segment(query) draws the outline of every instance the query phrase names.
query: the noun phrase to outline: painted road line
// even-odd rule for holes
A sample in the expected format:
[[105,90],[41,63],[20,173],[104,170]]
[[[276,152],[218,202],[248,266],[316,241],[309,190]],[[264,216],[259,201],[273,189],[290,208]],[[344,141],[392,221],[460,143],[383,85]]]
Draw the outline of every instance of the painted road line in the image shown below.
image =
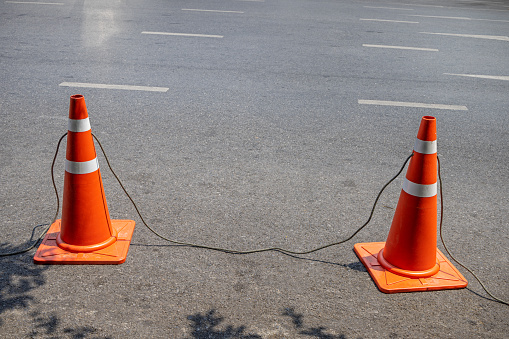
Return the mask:
[[422,32],[418,33],[425,34],[439,35],[448,36],[462,37],[473,38],[485,39],[494,40],[505,41],[509,41],[509,37],[507,36],[502,36],[482,35],[463,34],[443,33]]
[[417,4],[407,4],[391,3],[393,4],[409,6],[413,6],[426,7],[443,8],[444,8],[444,6],[438,5],[433,5]]
[[497,22],[509,22],[509,20],[503,20],[487,19],[476,19],[472,18],[471,20],[480,21]]
[[387,7],[371,6],[362,6],[365,8],[382,9],[399,10],[408,11],[412,11],[415,9],[403,8],[399,8]]
[[[386,3],[389,4],[397,5],[412,6],[431,7],[443,8],[448,9],[452,9],[457,10],[461,8],[457,6],[449,6],[433,5],[429,5],[411,4],[391,3]],[[508,11],[505,9],[485,8],[462,8],[460,9],[467,10],[487,11]],[[509,8],[508,6],[501,6],[504,7]]]
[[[411,6],[430,7],[434,7],[441,8],[458,10],[461,7],[455,6],[456,7],[451,6],[431,5],[410,4],[395,3],[386,3],[389,4],[398,5]],[[483,8],[462,8],[460,9],[467,10],[487,11],[508,11],[505,9]]]
[[480,78],[484,79],[501,80],[509,81],[509,76],[500,76],[484,75],[466,74],[458,74],[446,73],[442,73],[445,75],[459,76],[466,77]]
[[388,101],[372,100],[358,100],[358,104],[374,105],[389,106],[406,107],[423,108],[435,109],[452,110],[459,110],[466,111],[468,110],[466,106],[454,105],[435,104],[431,104],[411,102]]
[[180,9],[183,11],[188,11],[205,12],[223,13],[235,13],[242,14],[245,12],[239,11],[232,11],[220,10],[216,10],[198,9]]
[[28,4],[45,5],[64,5],[64,3],[59,3],[41,2],[30,2],[12,1],[5,1],[5,3],[18,4]]
[[418,15],[408,15],[406,16],[417,17],[432,18],[451,19],[461,20],[478,21],[500,22],[509,22],[509,20],[504,20],[484,19],[480,19],[465,17],[456,17],[442,16],[438,16]]
[[58,85],[64,87],[76,87],[87,88],[108,89],[131,90],[141,91],[160,92],[167,92],[170,88],[160,87],[137,86],[125,85],[102,84],[92,83],[83,83],[67,82],[63,82]]
[[376,19],[369,19],[361,18],[358,20],[365,21],[369,21],[384,22],[401,23],[408,23],[413,24],[417,24],[420,22],[410,21],[404,21],[394,20]]
[[382,45],[366,44],[361,45],[364,47],[379,48],[397,49],[408,50],[426,51],[430,51],[437,52],[440,51],[438,49],[426,48],[412,47],[400,46]]
[[222,38],[225,36],[219,35],[197,34],[187,33],[181,33],[161,32],[154,32],[144,31],[140,33],[143,34],[162,35],[173,36],[192,37],[196,37],[215,38]]
[[[486,8],[464,8],[462,9],[469,10],[486,11],[509,11],[506,9],[502,9]],[[449,7],[448,8],[456,9],[459,7]]]
[[416,17],[433,18],[451,19],[462,20],[472,20],[471,18],[465,17],[457,17],[443,16],[439,16],[421,15],[408,15],[406,16]]

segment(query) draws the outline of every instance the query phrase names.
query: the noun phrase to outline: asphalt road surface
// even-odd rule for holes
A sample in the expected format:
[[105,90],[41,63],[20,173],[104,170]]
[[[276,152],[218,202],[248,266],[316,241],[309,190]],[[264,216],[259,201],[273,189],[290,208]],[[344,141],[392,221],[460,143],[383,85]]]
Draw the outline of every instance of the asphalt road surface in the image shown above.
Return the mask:
[[[422,115],[437,117],[438,146],[444,183],[444,236],[453,254],[480,277],[495,296],[509,301],[509,194],[509,1],[409,0],[358,1],[350,0],[201,0],[179,1],[145,0],[47,0],[43,2],[0,1],[0,150],[1,252],[24,249],[35,226],[50,222],[57,208],[49,172],[58,139],[66,132],[70,94],[84,94],[94,134],[100,139],[113,166],[148,223],[160,233],[173,239],[241,250],[272,246],[302,251],[346,238],[366,221],[378,191],[396,173],[411,152]],[[275,252],[241,255],[171,245],[153,235],[143,224],[107,167],[103,155],[97,151],[110,212],[114,219],[133,219],[137,223],[126,263],[115,266],[40,266],[31,262],[35,251],[0,259],[0,338],[507,338],[509,307],[493,301],[470,274],[456,265],[469,282],[467,289],[415,293],[381,294],[352,250],[356,242],[385,241],[403,182],[402,175],[384,192],[370,224],[347,243],[304,256],[290,256]],[[56,182],[62,193],[65,152],[63,146],[56,162]]]

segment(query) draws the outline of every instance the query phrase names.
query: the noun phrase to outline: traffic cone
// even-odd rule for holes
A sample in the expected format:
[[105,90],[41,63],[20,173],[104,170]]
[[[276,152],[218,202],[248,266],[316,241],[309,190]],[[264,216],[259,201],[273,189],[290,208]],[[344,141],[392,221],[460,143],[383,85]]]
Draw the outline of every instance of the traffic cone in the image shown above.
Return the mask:
[[354,250],[381,291],[387,293],[463,288],[467,286],[467,281],[451,263],[437,248],[437,154],[436,121],[434,117],[426,116],[422,118],[414,148],[413,155],[410,161],[388,237],[386,242],[360,243],[354,245]]
[[34,262],[40,264],[120,264],[125,262],[135,224],[134,220],[111,220],[109,214],[104,191],[84,97],[80,95],[73,95],[70,99],[69,119],[68,128],[62,212],[62,219],[57,220],[52,224],[37,251],[34,257]]

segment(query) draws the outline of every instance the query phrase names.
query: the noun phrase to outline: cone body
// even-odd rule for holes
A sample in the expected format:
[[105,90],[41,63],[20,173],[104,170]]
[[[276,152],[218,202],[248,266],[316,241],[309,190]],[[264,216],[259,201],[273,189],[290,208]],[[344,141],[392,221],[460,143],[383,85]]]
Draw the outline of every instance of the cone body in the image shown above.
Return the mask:
[[[106,247],[116,240],[116,235],[113,231],[109,214],[92,136],[88,121],[88,114],[83,96],[72,96],[70,101],[69,118],[69,129],[67,139],[66,166],[62,212],[61,232],[57,240],[59,247],[78,252],[91,251]],[[78,127],[81,123],[82,128]]]
[[426,116],[422,118],[414,148],[413,156],[410,161],[388,237],[386,242],[360,243],[354,245],[354,250],[381,291],[388,293],[451,289],[467,287],[467,281],[437,248],[437,162],[436,121],[434,117]]
[[109,214],[104,190],[98,163],[84,97],[80,95],[73,95],[70,99],[69,117],[65,166],[64,189],[62,209],[62,219],[53,223],[34,257],[35,263],[52,264],[119,264],[125,261],[130,242],[134,229],[134,220],[111,220]]
[[[436,119],[429,117],[424,117],[421,122],[416,143],[425,144],[431,147],[414,147],[413,156],[410,161],[405,180],[405,185],[401,192],[397,207],[383,253],[384,258],[391,264],[401,269],[413,271],[423,271],[431,269],[436,265],[437,200],[437,164],[436,141]],[[411,186],[414,189],[405,189]],[[428,154],[422,153],[424,149]]]

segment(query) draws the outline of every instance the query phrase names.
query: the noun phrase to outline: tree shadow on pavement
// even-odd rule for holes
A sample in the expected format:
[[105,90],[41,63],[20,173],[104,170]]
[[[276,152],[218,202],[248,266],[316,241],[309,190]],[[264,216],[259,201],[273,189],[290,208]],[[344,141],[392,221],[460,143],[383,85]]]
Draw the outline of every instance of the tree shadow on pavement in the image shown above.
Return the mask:
[[290,317],[293,323],[295,329],[299,331],[299,334],[320,339],[346,339],[346,336],[344,334],[336,335],[326,333],[327,328],[322,326],[317,327],[313,327],[305,328],[303,321],[303,315],[295,312],[294,308],[285,308],[282,315]]
[[198,313],[187,317],[191,322],[190,327],[191,325],[192,330],[191,334],[193,339],[261,339],[262,337],[256,334],[245,334],[245,326],[241,326],[236,328],[230,325],[229,325],[223,330],[216,328],[225,320],[219,316],[215,316],[216,311],[213,309],[204,314]]
[[33,338],[44,338],[48,337],[53,338],[59,338],[82,339],[90,338],[99,339],[113,339],[109,336],[97,336],[99,330],[90,326],[81,326],[61,328],[60,320],[54,313],[46,316],[37,311],[33,311],[30,315],[32,318],[33,324],[33,328],[28,337]]
[[[25,337],[32,338],[70,338],[74,339],[97,338],[106,339],[110,337],[97,337],[98,329],[88,326],[63,327],[59,318],[55,313],[48,314],[44,314],[40,310],[37,298],[33,296],[31,292],[47,283],[43,273],[51,267],[44,265],[37,265],[33,263],[33,252],[28,252],[23,254],[18,254],[10,256],[0,257],[0,333],[8,331],[2,329],[5,325],[2,316],[6,311],[25,309],[27,315],[25,321],[31,324],[31,332],[27,333]],[[0,244],[0,253],[11,253],[20,251],[26,248],[33,243],[32,238],[23,244],[16,246],[5,243]]]
[[[199,313],[186,317],[191,322],[190,326],[192,330],[191,335],[192,339],[261,339],[262,336],[252,333],[245,333],[246,326],[235,327],[231,325],[226,326],[223,324],[224,318],[216,315],[216,310],[212,309],[204,314]],[[304,316],[295,312],[294,308],[284,308],[282,315],[290,318],[296,333],[290,335],[290,337],[302,336],[306,336],[319,339],[347,339],[344,334],[327,334],[328,328],[323,326],[313,327],[308,327],[304,326]]]
[[[42,274],[48,267],[34,265],[30,255],[14,255],[0,258],[0,316],[9,309],[29,308],[34,299],[29,293],[34,289],[43,285],[47,282]],[[0,244],[0,253],[9,253],[19,251],[29,246],[30,241],[25,242],[27,243],[18,246],[14,246],[4,243]],[[0,317],[0,327],[3,322]]]

